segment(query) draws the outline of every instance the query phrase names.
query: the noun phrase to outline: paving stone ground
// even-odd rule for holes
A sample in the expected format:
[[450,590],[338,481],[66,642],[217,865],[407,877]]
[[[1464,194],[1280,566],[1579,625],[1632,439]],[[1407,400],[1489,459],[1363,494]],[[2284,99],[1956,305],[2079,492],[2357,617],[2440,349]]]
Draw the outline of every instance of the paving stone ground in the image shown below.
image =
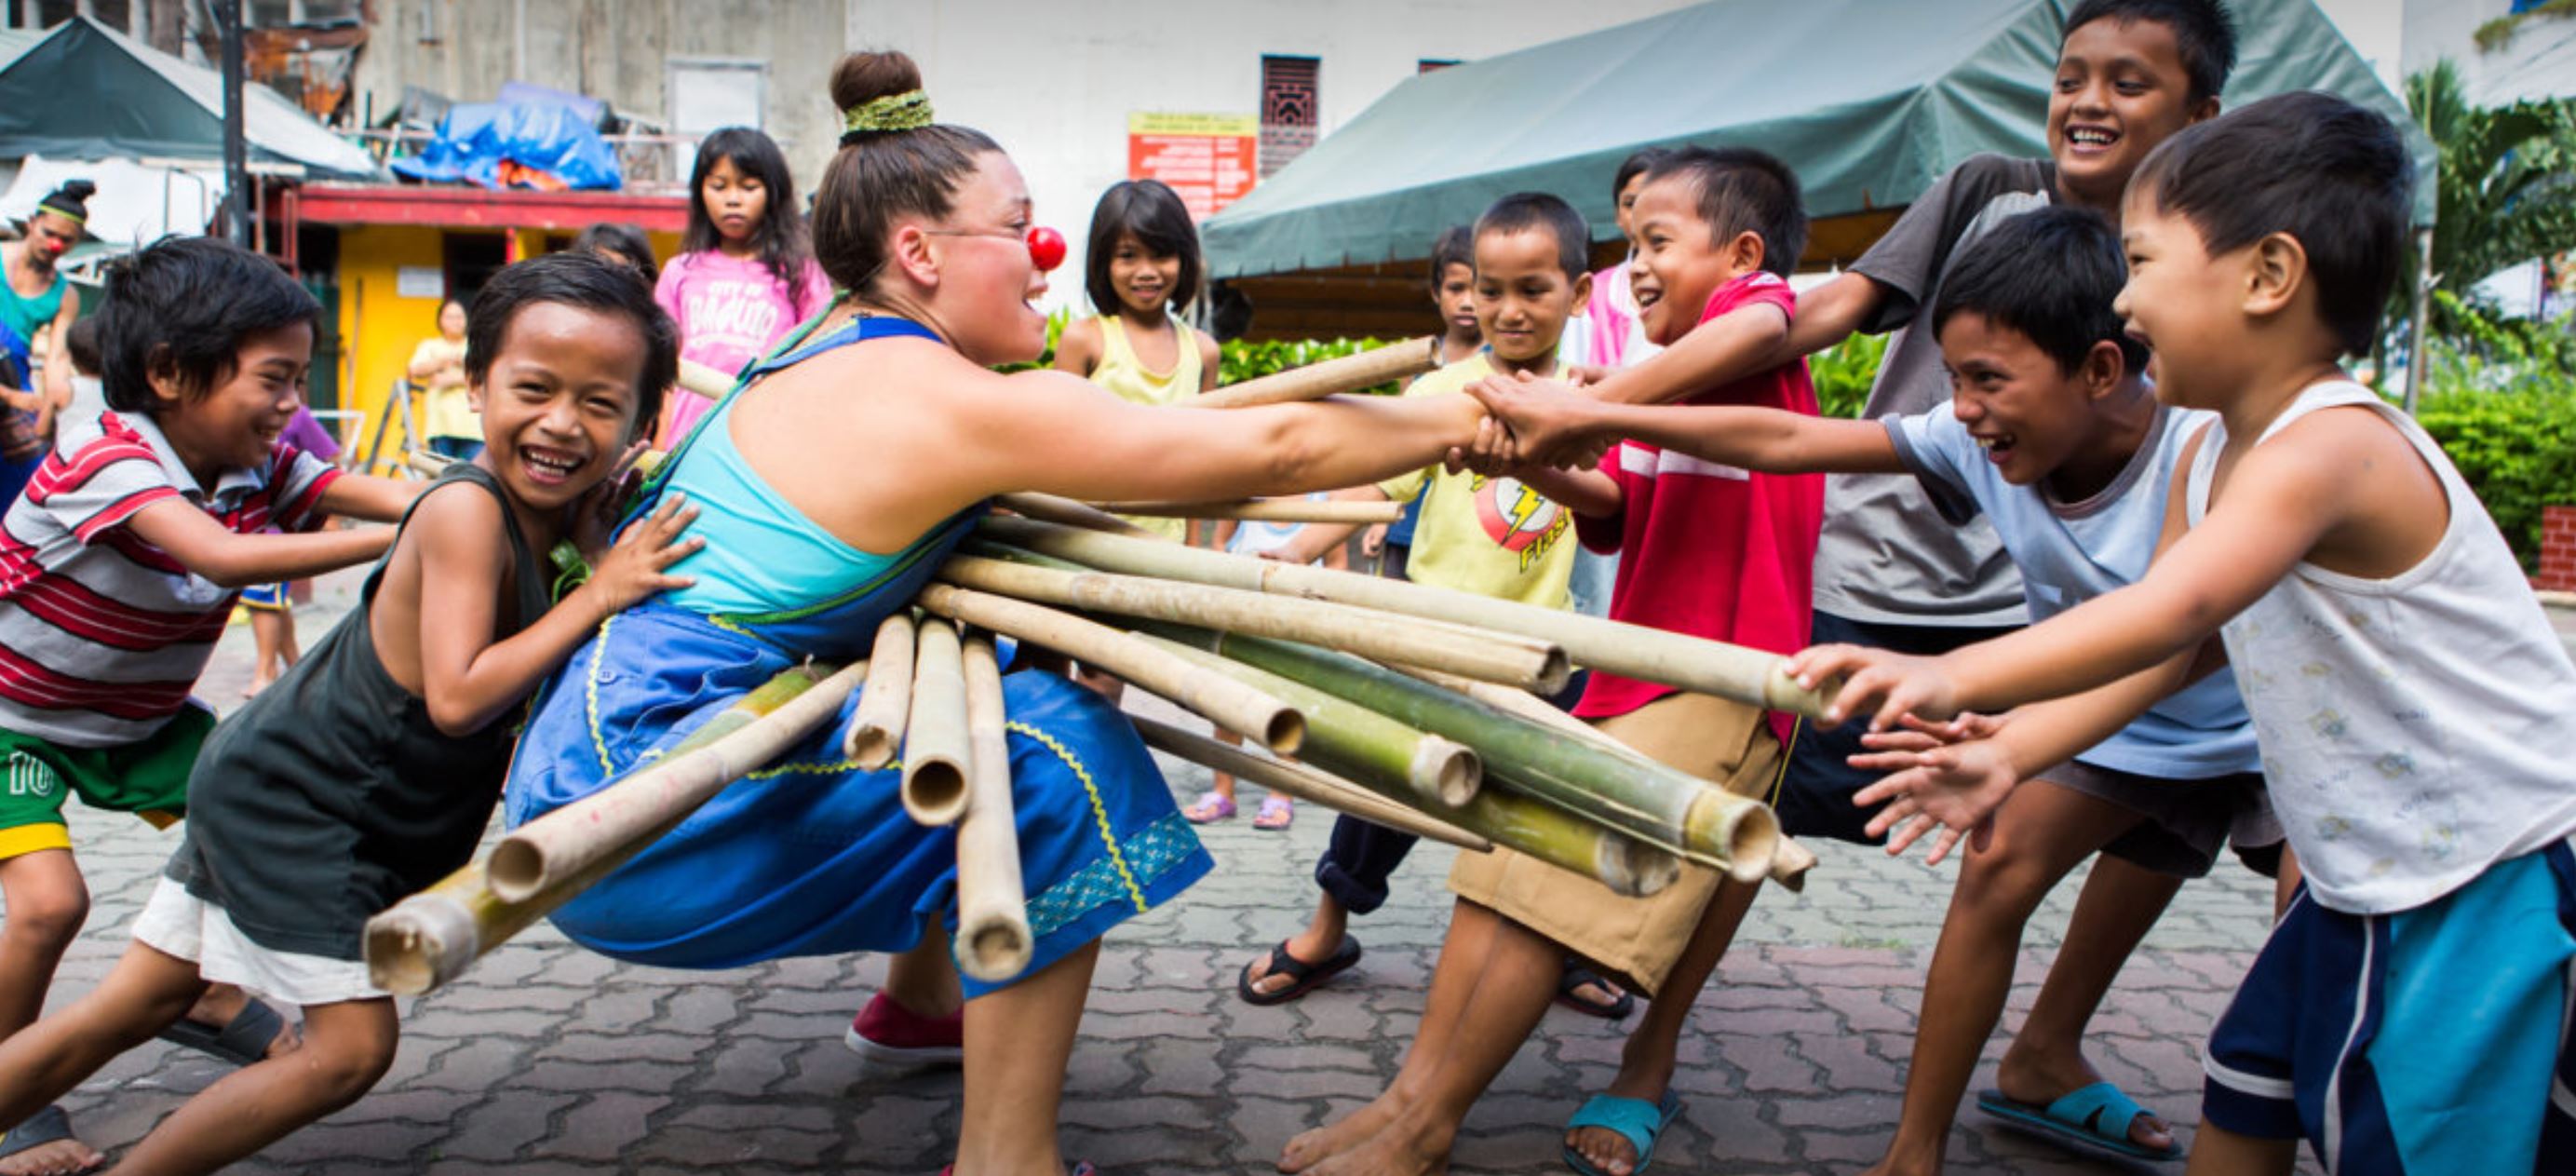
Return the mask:
[[[856,1173],[922,1176],[945,1162],[958,1125],[955,1075],[871,1075],[840,1042],[844,1026],[883,973],[878,958],[803,959],[711,974],[625,966],[582,951],[542,927],[495,952],[462,982],[407,1007],[400,1055],[386,1081],[363,1101],[235,1170],[252,1173]],[[1237,820],[1206,834],[1221,871],[1170,905],[1109,936],[1067,1083],[1061,1133],[1069,1153],[1119,1175],[1266,1171],[1288,1137],[1373,1095],[1399,1066],[1446,918],[1446,851],[1429,845],[1402,869],[1396,898],[1356,927],[1368,957],[1348,976],[1294,1006],[1256,1010],[1231,995],[1236,968],[1295,926],[1314,897],[1309,873],[1331,822],[1305,808],[1289,833],[1259,833]],[[1892,1130],[1912,1025],[1952,872],[1828,843],[1805,895],[1768,892],[1695,1013],[1677,1082],[1688,1105],[1656,1161],[1659,1172],[1845,1173],[1872,1161]],[[2201,1039],[2267,929],[2269,885],[2231,861],[2184,893],[2127,969],[2094,1028],[2094,1057],[2106,1076],[2181,1124],[2195,1119]],[[1603,1022],[1554,1011],[1472,1115],[1455,1155],[1460,1173],[1558,1173],[1558,1124],[1614,1072],[1620,1032]],[[96,906],[51,995],[55,1007],[92,986],[125,943],[126,929],[177,835],[75,807],[72,827]],[[121,1058],[65,1100],[85,1138],[110,1151],[131,1143],[181,1101],[223,1075],[220,1064],[156,1043]],[[1968,1114],[1949,1149],[1952,1173],[2103,1173],[2143,1169],[2071,1156]],[[2032,924],[2006,1024],[2018,1023],[2061,933],[2077,883],[2070,879]],[[248,630],[233,629],[202,691],[229,708],[248,673]],[[301,616],[308,643],[348,604],[355,577],[339,576]],[[1167,763],[1176,792],[1192,796],[1205,785],[1199,769]],[[1999,1036],[1977,1081],[1990,1085]]]

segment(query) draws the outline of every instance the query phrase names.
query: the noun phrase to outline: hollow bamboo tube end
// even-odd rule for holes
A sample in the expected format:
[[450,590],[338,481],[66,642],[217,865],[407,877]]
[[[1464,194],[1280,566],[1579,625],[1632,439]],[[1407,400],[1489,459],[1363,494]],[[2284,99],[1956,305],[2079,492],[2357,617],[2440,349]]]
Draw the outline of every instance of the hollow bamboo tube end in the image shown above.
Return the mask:
[[986,983],[999,983],[1019,976],[1033,959],[1033,945],[1025,922],[999,917],[988,917],[961,927],[956,953],[960,970],[970,977]]
[[875,724],[862,720],[853,723],[844,738],[844,758],[851,760],[857,768],[872,771],[880,769],[893,760],[899,741],[895,733]]
[[1793,892],[1803,892],[1807,874],[1819,864],[1819,860],[1813,852],[1786,835],[1782,834],[1778,837],[1770,874],[1771,879]]
[[1842,684],[1841,678],[1830,679],[1811,690],[1800,685],[1787,669],[1787,658],[1775,658],[1763,684],[1763,704],[1766,708],[1799,714],[1811,719],[1820,719],[1824,711],[1835,702]]
[[1729,876],[1738,882],[1751,883],[1769,877],[1782,838],[1776,815],[1766,806],[1746,808],[1733,821],[1726,840]]
[[917,822],[925,826],[945,826],[954,824],[963,817],[968,805],[968,790],[964,767],[947,757],[934,757],[907,762],[900,797],[905,811]]
[[1475,751],[1464,745],[1436,735],[1423,737],[1418,743],[1407,779],[1416,794],[1453,808],[1464,806],[1473,800],[1481,787],[1481,760]]
[[450,898],[422,893],[408,898],[366,923],[362,948],[371,984],[397,995],[418,996],[461,974],[476,954],[477,929],[471,914]]
[[549,879],[543,850],[515,837],[507,837],[496,845],[485,866],[487,883],[494,894],[507,902],[523,902],[542,890]]
[[1276,755],[1294,755],[1302,746],[1306,735],[1306,721],[1303,713],[1291,707],[1283,707],[1272,715],[1260,734],[1266,746]]
[[1571,681],[1573,670],[1572,661],[1561,646],[1549,646],[1545,652],[1539,670],[1529,688],[1535,694],[1553,696],[1565,690]]

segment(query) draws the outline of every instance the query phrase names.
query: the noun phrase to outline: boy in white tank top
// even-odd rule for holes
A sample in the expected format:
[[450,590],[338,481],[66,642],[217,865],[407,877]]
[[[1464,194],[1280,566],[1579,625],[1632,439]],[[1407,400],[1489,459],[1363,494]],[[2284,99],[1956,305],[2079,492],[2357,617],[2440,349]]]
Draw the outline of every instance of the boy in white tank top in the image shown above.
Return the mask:
[[[1807,651],[1792,668],[1808,684],[1847,674],[1837,711],[1866,717],[1905,768],[1861,795],[1894,799],[1880,819],[1901,845],[1935,828],[1976,829],[2026,770],[2062,760],[2222,660],[2231,665],[2256,727],[2274,804],[2309,879],[2213,1031],[2192,1173],[2290,1172],[2301,1136],[2334,1173],[2567,1173],[2576,1165],[2576,1055],[2567,1048],[2576,942],[2576,775],[2562,759],[2576,742],[2576,673],[2493,522],[2430,436],[2336,366],[2343,355],[2366,351],[2400,264],[2413,168],[2387,120],[2329,95],[2301,92],[2264,100],[2174,137],[2147,160],[2131,183],[2123,223],[2131,275],[2120,309],[2154,349],[2159,396],[2221,417],[2182,454],[2162,552],[2144,579],[2026,631],[1929,660],[1840,646]],[[1962,732],[1937,720],[2024,704],[1996,733],[1941,748],[1923,745]]]

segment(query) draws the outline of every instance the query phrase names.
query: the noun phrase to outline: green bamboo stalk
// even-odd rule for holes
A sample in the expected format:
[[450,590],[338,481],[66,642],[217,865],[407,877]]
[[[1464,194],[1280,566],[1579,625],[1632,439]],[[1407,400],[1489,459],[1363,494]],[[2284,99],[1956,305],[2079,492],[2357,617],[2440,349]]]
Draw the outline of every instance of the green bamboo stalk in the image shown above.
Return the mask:
[[1456,806],[1474,798],[1482,778],[1477,755],[1457,742],[1421,731],[1302,682],[1151,634],[1139,634],[1140,639],[1284,700],[1307,716],[1307,738],[1299,755],[1337,772],[1403,782],[1408,793],[1418,801]]
[[1106,571],[1333,601],[1551,641],[1561,646],[1577,665],[1772,709],[1820,717],[1833,692],[1806,690],[1785,672],[1786,658],[1767,652],[1449,589],[1161,543],[1150,543],[1025,519],[993,517],[979,522],[979,533],[987,540]]
[[[371,918],[364,927],[363,951],[372,983],[393,993],[417,996],[456,979],[478,958],[564,904],[681,824],[688,812],[669,814],[643,834],[588,863],[570,876],[550,881],[533,895],[517,901],[503,899],[490,885],[488,861],[470,862],[437,883]],[[701,751],[757,723],[781,718],[779,712],[825,679],[829,667],[807,666],[782,672],[731,705],[651,764],[640,767],[622,780]],[[828,722],[835,708],[817,708],[805,731]],[[783,731],[791,742],[803,732]]]
[[1631,753],[1622,755],[1551,730],[1487,704],[1343,654],[1290,643],[1144,621],[1138,627],[1158,636],[1248,664],[1349,701],[1406,725],[1448,737],[1475,749],[1498,783],[1749,882],[1767,875],[1778,837],[1777,821],[1765,804],[1724,792],[1710,783]]

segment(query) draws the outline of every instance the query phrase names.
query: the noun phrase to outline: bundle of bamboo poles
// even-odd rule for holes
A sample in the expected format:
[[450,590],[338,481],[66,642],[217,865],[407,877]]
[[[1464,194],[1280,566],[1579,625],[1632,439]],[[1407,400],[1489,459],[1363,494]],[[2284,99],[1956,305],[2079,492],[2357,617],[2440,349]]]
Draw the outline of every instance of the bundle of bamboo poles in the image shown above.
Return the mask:
[[[1685,860],[1746,880],[1797,877],[1815,859],[1780,835],[1769,808],[1649,759],[1540,703],[1580,666],[1817,718],[1831,696],[1799,687],[1777,655],[1439,588],[1215,553],[1164,542],[1108,513],[1346,521],[1376,515],[1339,505],[1286,502],[1090,504],[1028,493],[1003,497],[1002,508],[914,600],[875,631],[870,659],[827,675],[812,666],[781,674],[654,762],[513,833],[491,855],[369,921],[365,953],[377,984],[397,993],[431,989],[673,830],[714,794],[825,725],[865,682],[840,743],[857,767],[884,768],[902,750],[902,806],[919,823],[957,828],[960,968],[996,982],[1018,974],[1030,958],[995,633],[1060,653],[1172,701],[1272,754],[1231,746],[1151,720],[1134,720],[1152,747],[1348,813],[1475,852],[1503,845],[1629,895],[1651,894],[1672,882]],[[1246,384],[1200,403],[1220,407],[1314,399],[1427,368],[1429,342],[1411,343]],[[703,370],[683,384],[714,386]]]

